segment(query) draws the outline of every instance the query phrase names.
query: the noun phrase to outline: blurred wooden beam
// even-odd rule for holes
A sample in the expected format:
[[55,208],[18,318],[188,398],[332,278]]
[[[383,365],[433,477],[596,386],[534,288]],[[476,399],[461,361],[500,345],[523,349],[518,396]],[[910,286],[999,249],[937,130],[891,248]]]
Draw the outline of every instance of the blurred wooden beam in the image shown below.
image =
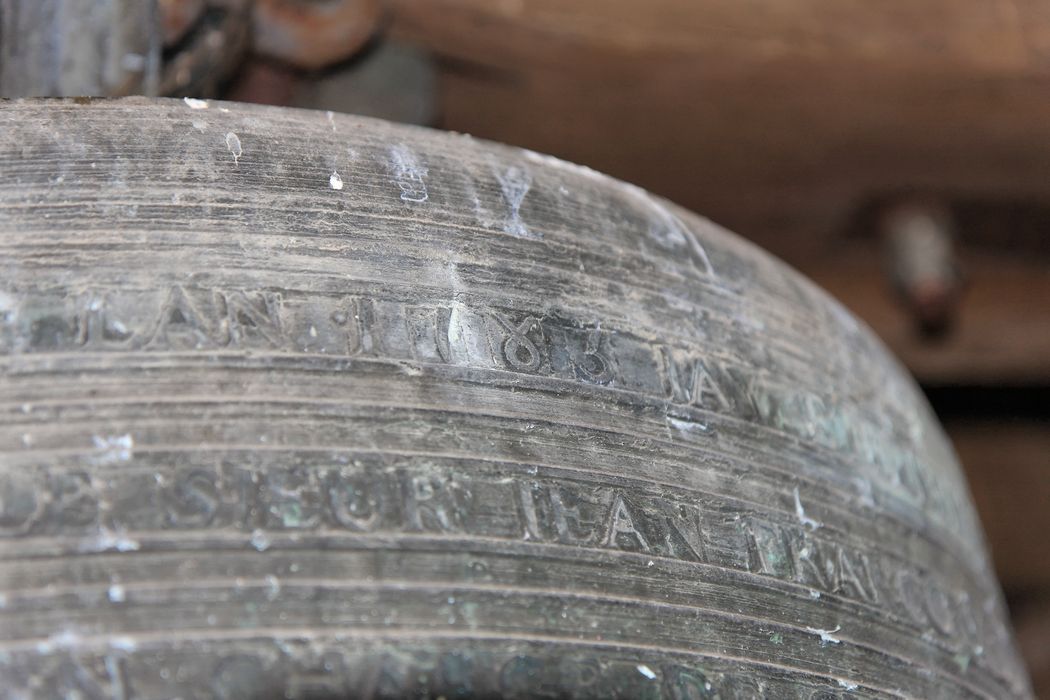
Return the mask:
[[1013,255],[979,248],[964,248],[960,255],[966,284],[955,325],[943,338],[931,339],[919,335],[912,320],[894,295],[884,271],[883,252],[872,242],[852,244],[799,265],[801,270],[830,292],[870,325],[921,382],[934,385],[1004,385],[1038,384],[1050,387],[1050,257]]
[[1006,589],[1023,592],[1050,588],[1050,559],[1045,556],[1047,540],[1050,535],[1050,422],[1022,422],[957,420],[947,423],[946,427],[964,466],[1000,579]]
[[627,53],[664,52],[686,53],[757,64],[799,56],[831,61],[853,58],[886,61],[908,66],[927,64],[996,71],[1016,71],[1050,58],[1050,11],[1038,0],[962,4],[955,0],[882,0],[876,4],[867,0],[760,0],[744,3],[734,0],[390,0],[402,29],[427,39],[442,51],[472,59],[485,55],[485,62],[506,66],[559,63],[559,51],[598,49]]

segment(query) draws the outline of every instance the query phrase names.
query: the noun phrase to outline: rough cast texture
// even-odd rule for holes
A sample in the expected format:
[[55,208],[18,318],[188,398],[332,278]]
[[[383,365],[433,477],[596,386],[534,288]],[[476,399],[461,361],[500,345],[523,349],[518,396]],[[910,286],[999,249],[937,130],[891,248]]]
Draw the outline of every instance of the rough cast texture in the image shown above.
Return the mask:
[[888,696],[1001,698],[1028,694],[968,495],[949,446],[913,383],[850,315],[793,271],[709,223],[629,186],[547,157],[451,135],[346,116],[218,103],[128,100],[108,102],[12,102],[0,107],[0,649],[0,676],[6,697],[225,698],[388,696],[784,697]]

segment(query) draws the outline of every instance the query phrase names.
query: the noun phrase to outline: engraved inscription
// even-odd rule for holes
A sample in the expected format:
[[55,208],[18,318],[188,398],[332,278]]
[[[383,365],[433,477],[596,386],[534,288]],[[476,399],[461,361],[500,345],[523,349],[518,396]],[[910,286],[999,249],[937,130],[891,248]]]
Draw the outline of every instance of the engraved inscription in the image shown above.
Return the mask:
[[535,317],[529,316],[519,323],[512,322],[502,315],[495,315],[502,327],[507,331],[508,337],[503,341],[502,348],[503,357],[512,368],[526,372],[534,372],[538,370],[543,359],[537,344],[526,335],[538,325],[538,321]]
[[[755,518],[728,518],[733,509],[713,496],[691,496],[671,491],[657,493],[545,475],[513,476],[503,470],[406,458],[394,462],[378,457],[351,460],[346,454],[229,453],[173,469],[163,469],[164,455],[132,456],[130,464],[96,466],[97,476],[71,470],[32,478],[33,471],[0,472],[0,538],[65,535],[83,551],[138,551],[150,533],[165,529],[222,532],[241,537],[246,548],[275,551],[300,537],[331,533],[431,533],[626,552],[639,555],[636,566],[649,567],[656,558],[711,564],[803,585],[816,594],[834,595],[883,609],[919,629],[929,630],[962,651],[995,638],[996,608],[972,604],[964,593],[944,588],[934,573],[924,572],[907,562],[877,560],[868,552],[802,527]],[[140,459],[156,459],[159,470],[127,469]],[[999,652],[988,647],[989,658]]]
[[[957,649],[971,651],[985,640],[994,638],[998,618],[988,610],[978,610],[963,591],[948,591],[934,576],[898,562],[882,562],[881,566],[868,554],[842,544],[818,538],[804,528],[784,526],[752,518],[744,524],[748,557],[747,569],[755,573],[802,584],[818,594],[833,594],[879,607],[911,623],[916,629],[931,630]],[[997,653],[989,648],[988,654]]]
[[622,329],[566,318],[553,312],[532,313],[487,307],[473,308],[461,303],[408,303],[367,296],[322,296],[285,298],[276,293],[238,289],[200,289],[174,285],[158,292],[92,291],[73,298],[36,297],[32,307],[8,310],[8,326],[17,332],[0,336],[1,354],[58,352],[85,347],[97,352],[229,350],[290,352],[351,357],[367,357],[399,363],[444,364],[475,369],[498,369],[629,391],[663,401],[685,420],[697,419],[681,412],[707,411],[754,423],[847,455],[869,467],[865,470],[887,491],[932,514],[948,527],[960,527],[960,489],[930,483],[940,473],[924,466],[946,458],[937,440],[911,430],[914,420],[888,404],[853,404],[801,387],[778,384],[766,376],[688,348],[643,338]]
[[731,404],[701,358],[691,355],[680,357],[670,347],[664,346],[660,348],[664,364],[669,399],[674,403],[702,407],[706,406],[723,411],[731,408]]

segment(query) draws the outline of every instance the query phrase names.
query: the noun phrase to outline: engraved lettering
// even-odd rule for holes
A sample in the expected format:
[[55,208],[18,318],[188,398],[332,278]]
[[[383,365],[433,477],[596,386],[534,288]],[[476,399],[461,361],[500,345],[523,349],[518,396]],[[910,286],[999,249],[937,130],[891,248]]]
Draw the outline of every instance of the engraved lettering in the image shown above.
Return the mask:
[[108,345],[126,346],[131,339],[133,334],[123,322],[112,318],[105,302],[101,299],[93,295],[87,295],[81,299],[81,307],[77,324],[78,333],[77,344],[92,348],[96,348]]
[[53,477],[50,509],[52,514],[64,527],[80,527],[96,524],[99,514],[98,494],[92,486],[90,476],[85,471],[66,474],[60,474]]
[[607,524],[604,542],[605,546],[624,548],[625,539],[634,538],[643,551],[650,552],[651,548],[647,540],[637,527],[625,500],[618,492],[614,499]]
[[402,488],[406,518],[412,529],[419,531],[430,531],[448,532],[454,529],[454,509],[448,508],[442,500],[443,485],[435,478],[427,476],[405,476]]
[[499,314],[495,314],[496,319],[509,335],[504,341],[502,348],[504,359],[515,369],[527,372],[534,372],[539,369],[542,359],[541,354],[537,346],[526,334],[535,326],[539,325],[539,320],[532,316],[528,316],[520,323],[516,324]]
[[610,367],[610,362],[599,350],[601,338],[600,331],[596,329],[587,335],[587,339],[583,352],[574,358],[573,366],[576,378],[598,384],[607,384],[613,379]]
[[29,475],[6,472],[0,475],[0,533],[16,535],[28,532],[43,510],[42,500],[38,497],[39,487]]
[[328,502],[332,516],[337,523],[352,530],[364,532],[374,531],[378,526],[382,514],[378,498],[374,489],[363,489],[346,477],[336,475],[331,478],[327,487]]
[[147,346],[158,345],[173,349],[203,348],[212,342],[209,323],[181,286],[172,286],[161,306],[156,323],[146,344]]
[[315,481],[315,472],[297,467],[289,470],[271,471],[267,477],[265,495],[271,520],[275,520],[280,526],[290,529],[312,529],[320,525],[322,505]]
[[360,354],[371,355],[375,353],[376,347],[372,331],[376,319],[374,302],[370,299],[354,299],[351,304],[351,317],[348,321],[348,355]]
[[524,531],[523,538],[527,540],[532,540],[543,541],[543,536],[540,530],[533,494],[533,487],[524,482],[518,482],[518,492],[519,502],[524,520]]
[[283,346],[283,334],[279,312],[280,299],[276,295],[259,293],[249,294],[242,291],[236,291],[217,296],[225,302],[226,315],[225,319],[229,342],[235,345],[244,345],[252,336],[261,336],[273,347]]
[[679,505],[677,517],[666,517],[667,529],[664,536],[667,553],[676,558],[686,560],[707,561],[703,538],[703,530],[700,512],[691,515],[687,506]]
[[722,411],[732,409],[730,402],[701,359],[692,356],[680,362],[669,347],[661,347],[668,387],[668,398],[675,403],[702,407],[713,402]]
[[746,529],[749,554],[749,568],[752,572],[771,575],[786,580],[793,580],[824,592],[841,594],[870,603],[878,603],[879,595],[870,560],[863,552],[851,551],[840,545],[822,541],[803,530],[783,528],[758,521],[751,521]]
[[755,573],[766,574],[788,580],[792,579],[795,574],[792,555],[784,534],[779,528],[756,521],[752,521],[745,529],[746,540],[748,549],[748,569]]
[[437,310],[435,334],[436,346],[437,351],[442,361],[447,363],[451,361],[451,352],[449,342],[449,336],[451,321],[451,309],[442,307]]
[[221,502],[216,475],[204,470],[195,470],[186,474],[177,480],[167,510],[168,524],[177,527],[207,527],[214,519]]
[[717,697],[717,693],[704,673],[699,670],[677,665],[673,665],[662,668],[664,680],[664,694],[673,700],[695,700]]
[[558,487],[551,486],[548,490],[552,513],[559,542],[573,544],[590,544],[594,537],[578,535],[572,530],[581,528],[582,518],[578,506],[567,507],[564,502],[561,491]]
[[948,638],[955,634],[955,617],[951,602],[946,593],[938,585],[927,585],[925,588],[926,594],[923,599],[927,617],[936,629]]
[[845,549],[838,549],[837,570],[839,574],[839,581],[834,590],[855,599],[862,600],[872,603],[878,603],[879,599],[878,591],[872,576],[872,567],[867,556],[863,554],[858,554],[855,559],[848,554]]

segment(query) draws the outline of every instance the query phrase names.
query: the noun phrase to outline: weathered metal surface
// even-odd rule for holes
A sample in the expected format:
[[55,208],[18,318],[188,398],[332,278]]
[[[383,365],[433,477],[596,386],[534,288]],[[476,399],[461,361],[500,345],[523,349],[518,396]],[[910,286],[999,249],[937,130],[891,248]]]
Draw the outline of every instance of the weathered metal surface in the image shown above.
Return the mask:
[[199,101],[123,101],[84,104],[16,102],[0,111],[0,412],[0,671],[5,687],[46,696],[80,692],[132,697],[500,696],[511,697],[1028,697],[973,508],[950,447],[917,389],[867,331],[806,279],[716,226],[633,187],[551,158],[463,137],[339,115]]

